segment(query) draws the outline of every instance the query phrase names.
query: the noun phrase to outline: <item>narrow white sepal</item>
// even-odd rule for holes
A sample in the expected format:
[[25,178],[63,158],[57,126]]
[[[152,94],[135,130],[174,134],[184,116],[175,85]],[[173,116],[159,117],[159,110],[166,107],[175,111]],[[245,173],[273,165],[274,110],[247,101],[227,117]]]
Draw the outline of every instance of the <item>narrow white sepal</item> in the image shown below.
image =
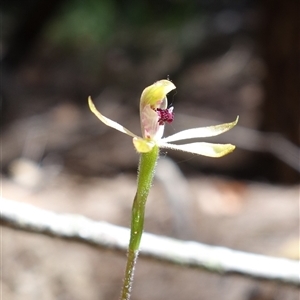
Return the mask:
[[223,133],[229,130],[236,125],[238,121],[238,116],[237,118],[234,122],[221,124],[219,125],[204,127],[194,128],[182,131],[179,132],[168,137],[162,139],[162,142],[165,143],[183,140],[197,138],[210,137],[218,135]]
[[165,143],[162,141],[159,142],[159,147],[168,149],[177,150],[210,157],[221,157],[231,152],[235,149],[235,146],[231,144],[216,144],[212,143],[200,142],[186,144],[180,145]]
[[90,110],[96,115],[98,119],[106,125],[117,130],[130,136],[133,137],[139,138],[139,137],[118,123],[106,117],[99,112],[96,108],[90,96],[88,99]]

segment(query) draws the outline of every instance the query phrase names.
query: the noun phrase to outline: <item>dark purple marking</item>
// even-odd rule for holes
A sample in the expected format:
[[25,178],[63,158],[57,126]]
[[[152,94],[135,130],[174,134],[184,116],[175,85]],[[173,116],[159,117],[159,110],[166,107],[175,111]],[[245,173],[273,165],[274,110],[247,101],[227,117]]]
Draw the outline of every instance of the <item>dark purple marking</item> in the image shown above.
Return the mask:
[[164,125],[167,121],[167,123],[171,123],[174,119],[173,107],[169,107],[171,108],[163,109],[157,108],[156,111],[159,117],[158,123],[160,124],[158,125]]

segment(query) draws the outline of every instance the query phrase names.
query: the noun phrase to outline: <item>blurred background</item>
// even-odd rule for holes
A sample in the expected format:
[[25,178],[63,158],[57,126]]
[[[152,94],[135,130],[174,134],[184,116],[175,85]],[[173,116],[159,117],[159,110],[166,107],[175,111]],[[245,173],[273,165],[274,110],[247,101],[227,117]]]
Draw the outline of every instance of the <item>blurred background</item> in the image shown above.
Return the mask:
[[[300,25],[298,1],[172,0],[84,0],[4,0],[1,5],[1,89],[2,189],[5,197],[60,212],[80,213],[92,218],[125,226],[129,225],[131,203],[135,188],[135,177],[138,160],[130,138],[104,126],[88,109],[87,98],[91,94],[96,105],[105,115],[138,134],[140,130],[138,105],[142,89],[158,80],[168,77],[178,88],[168,96],[175,109],[175,121],[166,128],[167,135],[184,129],[233,121],[239,115],[238,126],[226,134],[208,140],[235,144],[238,148],[231,154],[218,160],[171,151],[162,151],[162,167],[158,171],[146,221],[146,231],[248,251],[299,259],[299,158],[300,136],[299,132],[300,90],[299,86],[300,52],[299,39]],[[3,228],[3,287],[5,299],[118,299],[126,256]],[[140,260],[133,299],[262,299],[298,299],[297,289],[236,277],[229,277],[163,265],[154,261]],[[180,201],[171,192],[170,183],[184,190]]]

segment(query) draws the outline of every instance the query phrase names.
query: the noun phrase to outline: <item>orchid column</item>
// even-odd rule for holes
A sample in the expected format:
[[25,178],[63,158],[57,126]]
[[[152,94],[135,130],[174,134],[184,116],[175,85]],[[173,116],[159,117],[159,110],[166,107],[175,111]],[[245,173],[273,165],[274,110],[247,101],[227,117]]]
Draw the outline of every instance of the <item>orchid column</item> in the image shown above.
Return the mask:
[[134,271],[144,226],[145,205],[153,180],[156,165],[159,155],[159,148],[164,148],[178,150],[213,157],[221,157],[233,151],[236,146],[229,144],[217,144],[201,142],[191,143],[179,145],[168,143],[176,141],[213,136],[220,134],[227,131],[236,125],[238,118],[234,122],[213,126],[185,130],[177,133],[166,138],[162,138],[164,130],[165,123],[171,123],[174,117],[173,112],[173,107],[168,108],[168,104],[166,95],[171,91],[177,87],[169,80],[161,80],[144,89],[140,101],[140,117],[142,137],[136,135],[118,123],[102,115],[95,107],[89,96],[89,106],[92,112],[105,124],[132,137],[134,146],[137,152],[140,153],[140,158],[138,172],[137,191],[133,203],[131,221],[131,231],[125,275],[121,296],[121,300],[130,300]]

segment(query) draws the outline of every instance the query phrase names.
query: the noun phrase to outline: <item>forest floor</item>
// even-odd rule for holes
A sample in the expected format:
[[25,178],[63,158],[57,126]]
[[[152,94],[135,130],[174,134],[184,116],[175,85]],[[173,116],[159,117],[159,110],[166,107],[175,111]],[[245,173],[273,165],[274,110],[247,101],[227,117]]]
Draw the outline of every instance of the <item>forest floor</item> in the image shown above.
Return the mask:
[[[187,178],[176,169],[169,173],[167,182],[164,176],[167,168],[174,168],[172,161],[162,158],[159,163],[162,167],[158,167],[157,176],[147,204],[145,231],[188,240],[194,240],[213,245],[224,246],[239,250],[275,256],[299,259],[299,186],[277,186],[259,183],[237,181],[220,177],[196,176]],[[57,299],[83,300],[118,299],[126,260],[125,253],[120,253],[109,250],[98,249],[84,245],[2,227],[2,298],[8,300],[50,300]],[[28,182],[20,174],[13,179],[2,177],[2,192],[4,197],[60,213],[72,213],[81,214],[90,218],[128,227],[130,220],[131,204],[135,189],[136,180],[132,174],[125,173],[110,177],[93,177],[85,178],[62,172],[43,181],[43,185],[35,185],[33,179],[46,175],[41,167],[27,164],[27,172],[38,172],[38,177],[31,176],[32,180]],[[132,299],[154,300],[163,299],[215,300],[219,299],[228,300],[298,300],[299,290],[287,285],[271,282],[264,282],[235,275],[225,276],[200,270],[172,265],[140,257],[137,267]],[[171,180],[175,191],[179,191],[184,198],[173,204],[168,189]]]

